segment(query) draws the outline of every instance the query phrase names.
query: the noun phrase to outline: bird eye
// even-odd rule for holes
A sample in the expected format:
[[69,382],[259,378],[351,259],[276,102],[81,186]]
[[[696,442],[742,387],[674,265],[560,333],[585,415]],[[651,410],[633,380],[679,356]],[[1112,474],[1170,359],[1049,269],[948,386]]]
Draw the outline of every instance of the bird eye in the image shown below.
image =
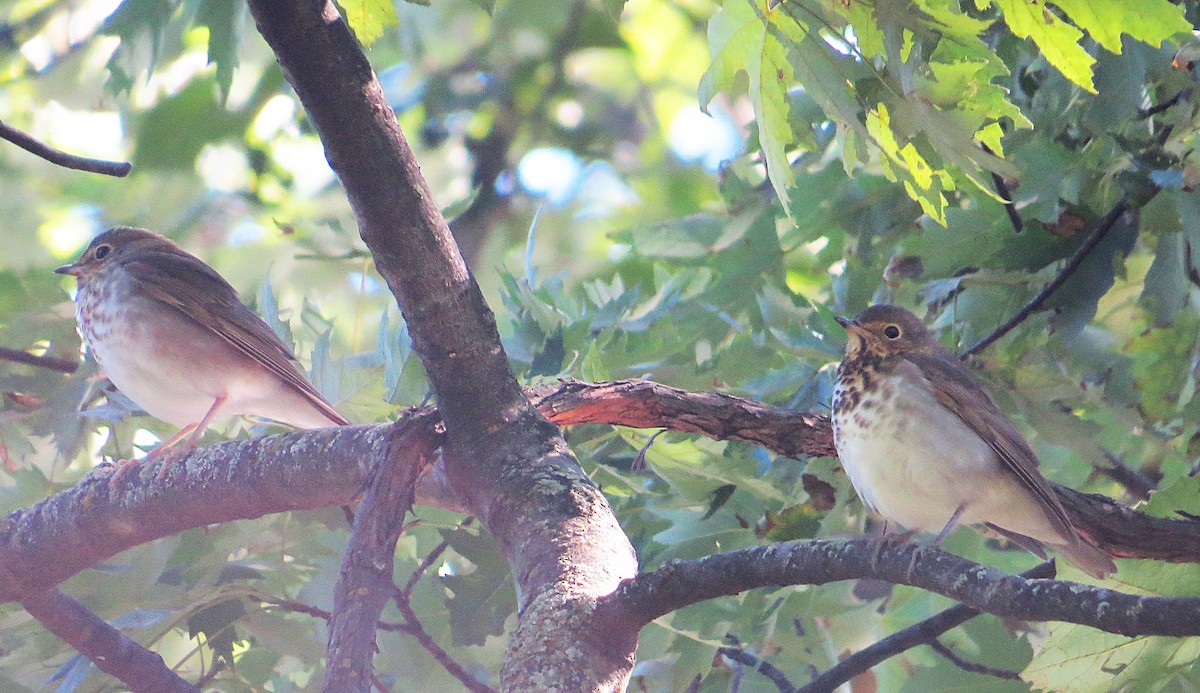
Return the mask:
[[112,246],[107,244],[103,244],[96,247],[93,253],[94,257],[98,260],[105,258],[112,251]]
[[898,326],[894,325],[888,325],[884,330],[884,334],[887,338],[892,339],[898,339],[901,335],[901,331]]

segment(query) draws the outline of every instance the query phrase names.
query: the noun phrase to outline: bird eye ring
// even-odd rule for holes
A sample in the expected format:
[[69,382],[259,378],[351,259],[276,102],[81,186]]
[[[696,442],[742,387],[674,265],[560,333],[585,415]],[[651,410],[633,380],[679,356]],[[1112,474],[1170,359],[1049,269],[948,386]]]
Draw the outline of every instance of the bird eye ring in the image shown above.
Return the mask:
[[106,257],[112,251],[112,246],[107,244],[103,244],[96,247],[93,254],[96,259],[100,260]]
[[901,335],[901,330],[895,325],[888,325],[884,330],[884,334],[887,338],[892,339],[898,339]]

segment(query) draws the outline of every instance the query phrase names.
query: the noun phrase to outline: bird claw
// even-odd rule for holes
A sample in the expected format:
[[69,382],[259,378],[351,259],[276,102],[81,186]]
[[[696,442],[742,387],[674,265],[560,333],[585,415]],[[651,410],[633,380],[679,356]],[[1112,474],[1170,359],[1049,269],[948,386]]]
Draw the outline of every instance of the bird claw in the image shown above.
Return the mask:
[[870,563],[873,572],[877,572],[882,553],[886,548],[899,546],[907,542],[915,533],[911,531],[888,533],[885,528],[885,532],[875,539],[876,546],[872,553]]
[[115,489],[130,470],[140,465],[142,460],[132,459],[118,460],[113,466],[113,472],[108,482],[110,490]]
[[923,559],[925,555],[932,547],[924,543],[918,543],[916,547],[913,551],[905,574],[906,582],[911,583],[913,580],[913,575],[917,562]]

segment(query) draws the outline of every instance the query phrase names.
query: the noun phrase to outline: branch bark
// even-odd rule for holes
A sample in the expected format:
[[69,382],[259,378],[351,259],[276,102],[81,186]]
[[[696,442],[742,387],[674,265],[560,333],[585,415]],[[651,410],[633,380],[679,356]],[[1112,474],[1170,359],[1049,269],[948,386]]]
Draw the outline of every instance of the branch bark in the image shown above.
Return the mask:
[[600,620],[623,626],[631,622],[642,625],[685,606],[755,588],[801,584],[818,584],[866,577],[917,587],[946,596],[967,606],[1002,617],[1036,621],[1064,621],[1128,636],[1141,635],[1200,636],[1200,597],[1145,597],[1065,581],[1025,579],[913,542],[893,545],[866,538],[834,541],[826,540],[785,542],[712,555],[694,561],[674,561],[653,572],[625,582],[615,594],[600,603]]
[[[416,445],[426,435],[438,436],[436,410],[428,408],[408,412],[395,424],[305,431],[205,447],[175,459],[165,479],[157,479],[161,462],[147,463],[110,488],[111,467],[100,467],[74,487],[9,515],[0,527],[0,602],[35,598],[68,577],[127,548],[194,527],[294,509],[346,504],[359,495],[369,466],[392,450]],[[537,598],[524,600],[512,664],[520,670],[503,680],[509,688],[534,687],[533,673],[578,659],[591,661],[593,668],[582,674],[566,668],[575,689],[617,687],[627,672],[627,656],[645,619],[685,604],[766,585],[874,577],[930,589],[993,613],[1037,620],[1067,620],[1117,632],[1168,633],[1169,618],[1189,620],[1188,629],[1200,628],[1199,602],[1143,598],[1066,583],[1005,582],[999,573],[936,551],[937,562],[918,561],[908,582],[908,552],[875,570],[869,564],[874,543],[855,541],[774,545],[709,558],[720,581],[688,577],[688,571],[712,570],[681,563],[626,583],[618,596],[595,596],[595,586],[617,573],[588,574],[597,568],[566,563],[555,576],[518,575],[521,584],[577,576],[593,591],[583,595],[568,589],[546,590]],[[530,391],[531,401],[559,425],[592,423],[681,430],[718,438],[750,441],[785,455],[833,454],[828,419],[719,394],[688,392],[651,382],[634,380],[594,384],[571,381]],[[1078,526],[1116,555],[1200,563],[1200,521],[1150,517],[1107,498],[1056,487]],[[607,551],[624,561],[624,545],[596,546],[584,520],[574,526],[584,533],[572,543],[546,548],[533,526],[529,543],[508,547],[538,567],[575,556],[592,562]],[[573,480],[577,466],[564,453],[542,457],[559,462],[536,468],[534,498],[565,498],[571,509],[586,507],[594,488]],[[440,482],[441,463],[425,474],[419,488],[435,488],[434,505],[457,507],[464,504]],[[979,576],[971,590],[949,579],[956,570]],[[587,634],[575,652],[561,653],[561,637],[578,637]],[[665,596],[659,584],[674,585],[671,570],[681,571],[677,591]],[[790,569],[773,556],[792,555]],[[595,683],[601,671],[610,673],[605,685]]]
[[371,473],[366,492],[355,517],[348,547],[343,557],[340,575],[334,590],[334,605],[326,660],[325,691],[369,690],[374,676],[372,660],[376,650],[376,625],[384,607],[394,593],[393,570],[396,543],[402,531],[404,518],[413,505],[416,479],[430,466],[442,439],[429,421],[437,419],[433,411],[406,420],[392,432],[387,456],[378,461]]
[[[126,474],[115,488],[109,488],[110,467],[100,467],[71,488],[10,514],[0,525],[0,604],[40,592],[127,548],[194,527],[302,508],[313,508],[350,503],[360,493],[370,465],[386,453],[391,426],[400,426],[409,417],[428,417],[429,409],[411,410],[395,424],[303,431],[245,441],[235,441],[202,448],[177,458],[165,480],[156,479],[160,462],[144,463],[139,472]],[[677,430],[757,443],[779,454],[834,454],[827,418],[774,407],[726,395],[688,392],[649,381],[632,380],[592,384],[572,380],[530,391],[532,402],[558,425],[591,423]],[[1149,516],[1104,497],[1055,486],[1076,525],[1116,556],[1200,563],[1200,521]],[[418,490],[433,487],[432,497],[418,495],[417,503],[457,508],[461,504],[437,478],[443,473],[439,464],[423,476]],[[424,419],[427,427],[436,426],[437,417]],[[393,443],[408,444],[403,436]]]
[[501,680],[507,690],[622,690],[632,668],[635,638],[596,643],[588,626],[596,600],[636,573],[636,557],[605,499],[575,461],[558,431],[529,403],[511,372],[493,317],[455,244],[366,58],[330,0],[248,0],[259,31],[270,45],[323,143],[327,158],[344,186],[364,240],[406,319],[414,346],[432,386],[447,433],[445,467],[450,486],[498,541],[518,583],[522,615],[510,641]]
[[187,682],[166,666],[161,656],[141,646],[94,614],[81,604],[55,588],[44,592],[27,596],[22,603],[25,609],[46,628],[87,657],[101,670],[121,680],[135,693],[199,693],[200,689]]

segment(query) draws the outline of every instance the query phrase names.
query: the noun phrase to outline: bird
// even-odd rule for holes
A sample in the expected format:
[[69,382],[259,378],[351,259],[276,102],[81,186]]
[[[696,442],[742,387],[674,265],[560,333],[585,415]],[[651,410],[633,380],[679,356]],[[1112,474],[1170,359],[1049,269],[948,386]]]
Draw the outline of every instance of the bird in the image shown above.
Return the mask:
[[848,334],[846,352],[838,367],[833,402],[833,428],[836,451],[858,495],[870,509],[914,532],[938,532],[931,545],[937,546],[956,525],[983,524],[1044,558],[1043,544],[1098,580],[1117,570],[1109,555],[1080,534],[1039,469],[1037,456],[1012,421],[1002,412],[969,369],[950,353],[912,312],[897,306],[876,304],[851,319],[835,318]]
[[[106,377],[126,396],[153,417],[182,428],[146,456],[152,460],[183,441],[178,453],[195,447],[206,428],[215,421],[248,414],[299,428],[320,428],[350,423],[307,380],[294,362],[296,357],[257,314],[241,303],[235,290],[218,272],[164,236],[145,229],[121,226],[97,234],[75,262],[53,270],[77,278],[75,301],[78,329]],[[134,460],[119,462],[117,476]]]

